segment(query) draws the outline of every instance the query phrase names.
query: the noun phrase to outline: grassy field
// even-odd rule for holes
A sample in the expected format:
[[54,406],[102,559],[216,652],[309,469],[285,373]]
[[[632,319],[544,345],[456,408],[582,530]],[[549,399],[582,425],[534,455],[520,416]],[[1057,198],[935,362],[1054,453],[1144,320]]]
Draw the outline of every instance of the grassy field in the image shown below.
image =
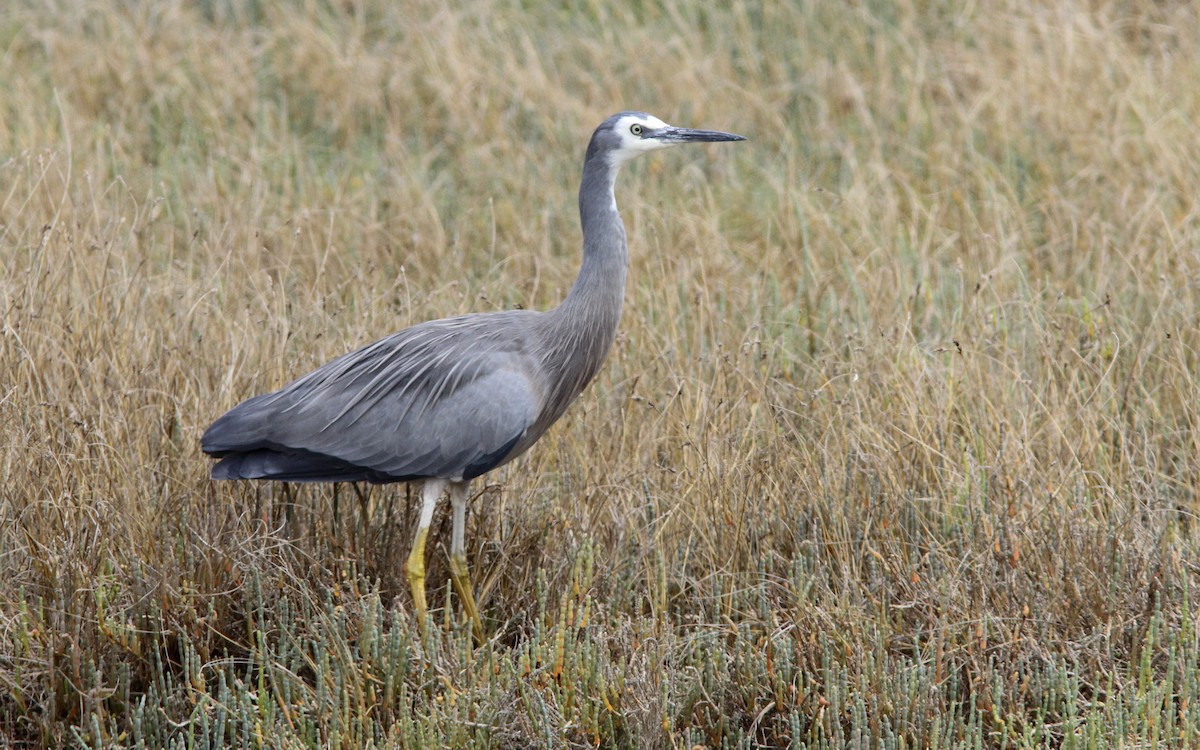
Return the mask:
[[[1200,746],[1200,300],[1200,11],[1190,2],[761,2],[564,2],[386,0],[13,0],[0,11],[0,747],[79,747],[1131,748]],[[212,484],[197,441],[205,426],[235,403],[409,323],[463,312],[554,306],[573,280],[580,254],[575,195],[586,137],[607,114],[643,108],[675,124],[742,132],[748,143],[674,150],[635,162],[617,183],[632,254],[625,312],[617,344],[598,380],[529,455],[477,483],[466,540],[490,641],[475,648],[448,583],[449,513],[435,518],[428,565],[435,629],[419,634],[401,569],[416,518],[409,489]]]

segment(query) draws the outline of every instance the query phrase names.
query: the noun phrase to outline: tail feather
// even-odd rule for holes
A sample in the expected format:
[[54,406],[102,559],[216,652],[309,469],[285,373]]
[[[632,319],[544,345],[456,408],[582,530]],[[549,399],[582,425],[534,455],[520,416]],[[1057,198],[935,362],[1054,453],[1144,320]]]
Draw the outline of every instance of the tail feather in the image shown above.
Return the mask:
[[257,479],[296,482],[352,482],[365,481],[375,483],[385,483],[403,481],[404,477],[394,477],[333,458],[309,453],[289,453],[266,448],[248,451],[228,453],[211,468],[211,477],[215,480],[230,480]]
[[264,402],[274,394],[267,394],[249,399],[230,410],[211,424],[201,437],[201,448],[205,453],[218,457],[239,452],[248,452],[262,447],[267,436],[265,426],[273,423],[272,415],[263,413]]

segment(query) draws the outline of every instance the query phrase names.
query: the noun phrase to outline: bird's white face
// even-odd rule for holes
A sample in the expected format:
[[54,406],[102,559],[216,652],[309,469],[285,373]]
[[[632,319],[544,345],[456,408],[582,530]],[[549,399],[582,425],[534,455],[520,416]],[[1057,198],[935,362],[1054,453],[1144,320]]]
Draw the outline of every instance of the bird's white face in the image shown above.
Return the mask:
[[618,164],[643,154],[667,148],[678,143],[644,136],[654,131],[671,126],[652,115],[628,115],[618,120],[614,131],[620,139],[620,146],[611,153],[611,158]]

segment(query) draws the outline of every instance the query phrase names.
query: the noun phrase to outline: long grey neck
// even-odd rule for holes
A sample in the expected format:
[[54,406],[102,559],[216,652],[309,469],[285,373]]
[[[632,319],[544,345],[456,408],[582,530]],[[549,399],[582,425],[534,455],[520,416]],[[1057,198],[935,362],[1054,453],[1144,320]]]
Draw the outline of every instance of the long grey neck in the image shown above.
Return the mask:
[[583,260],[577,279],[563,302],[548,313],[551,359],[547,363],[559,370],[563,393],[557,394],[569,403],[597,372],[614,340],[620,317],[627,270],[627,250],[625,230],[616,207],[613,188],[618,166],[610,164],[606,155],[590,148],[585,162],[579,196],[579,206],[583,238]]

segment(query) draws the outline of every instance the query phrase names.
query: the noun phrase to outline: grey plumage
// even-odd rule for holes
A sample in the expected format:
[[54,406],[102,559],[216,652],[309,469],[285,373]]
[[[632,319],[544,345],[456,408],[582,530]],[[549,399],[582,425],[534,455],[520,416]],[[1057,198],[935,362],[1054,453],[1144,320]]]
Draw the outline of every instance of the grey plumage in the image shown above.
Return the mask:
[[[200,440],[204,452],[221,459],[212,469],[213,479],[270,479],[307,482],[362,481],[380,483],[428,479],[421,524],[413,554],[423,551],[424,530],[443,485],[449,481],[455,503],[455,555],[461,555],[461,505],[466,499],[466,482],[521,455],[555,422],[597,373],[614,339],[621,311],[627,264],[626,234],[614,199],[614,181],[621,163],[641,153],[685,142],[743,140],[733,134],[674,128],[642,112],[623,112],[606,119],[593,134],[586,153],[578,205],[583,234],[583,263],[573,287],[559,306],[547,312],[515,311],[467,315],[415,325],[335,360],[276,391],[244,401],[214,422]],[[424,610],[422,558],[420,576],[413,576],[416,558],[409,556],[410,575],[418,610]],[[478,633],[479,625],[472,600],[467,607]],[[461,578],[467,583],[464,557]]]
[[402,481],[433,476],[456,480],[471,479],[502,463],[537,420],[543,386],[538,376],[536,313],[515,311],[445,319],[416,325],[342,357],[274,392],[245,401],[215,422],[201,441],[205,452],[224,457],[213,469],[214,479],[270,478],[291,481]]

